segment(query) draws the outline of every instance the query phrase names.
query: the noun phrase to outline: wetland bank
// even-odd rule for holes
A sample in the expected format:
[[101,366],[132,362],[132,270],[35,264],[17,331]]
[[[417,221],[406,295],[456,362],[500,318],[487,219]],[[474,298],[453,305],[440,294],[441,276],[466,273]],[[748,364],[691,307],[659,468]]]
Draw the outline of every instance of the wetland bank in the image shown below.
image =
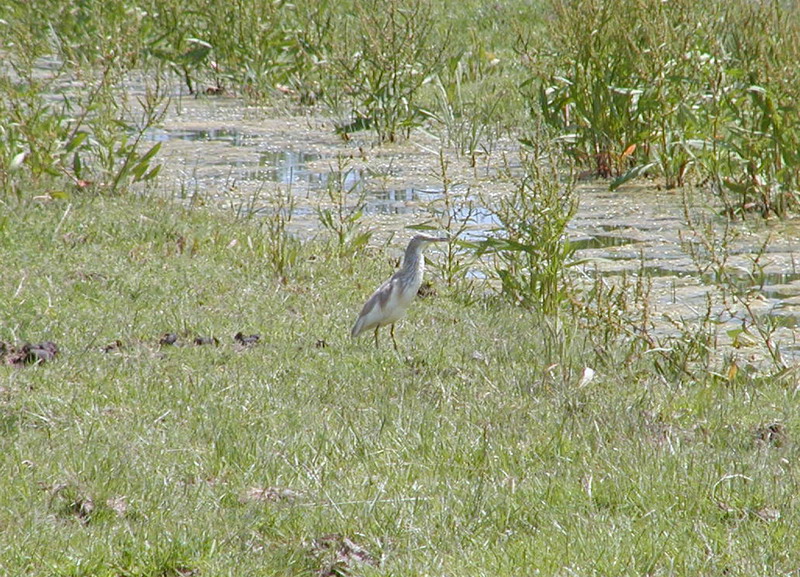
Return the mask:
[[[168,114],[162,127],[152,138],[161,142],[165,163],[161,186],[163,195],[179,190],[183,202],[238,213],[271,214],[274,196],[292,195],[292,232],[305,240],[330,233],[319,220],[320,212],[339,202],[338,209],[360,212],[356,226],[381,245],[403,243],[408,225],[455,230],[472,243],[508,234],[497,214],[500,200],[523,179],[526,151],[508,138],[472,160],[438,148],[440,140],[424,132],[415,136],[414,142],[377,147],[370,134],[356,135],[345,141],[335,134],[329,117],[272,115],[259,108],[249,108],[239,99],[204,99],[182,103],[179,114]],[[738,335],[751,322],[773,326],[769,337],[791,363],[794,356],[800,284],[796,250],[800,232],[793,218],[726,223],[714,196],[700,189],[665,190],[660,179],[646,179],[609,192],[607,181],[584,179],[572,183],[571,198],[577,208],[563,231],[580,277],[616,285],[645,277],[648,284],[651,330],[659,337],[675,336],[675,323],[685,323],[684,331],[702,321],[716,325],[714,339],[722,354],[735,355],[728,332]],[[471,258],[467,277],[474,280],[497,277],[496,260]],[[751,342],[742,358],[758,364],[768,350]],[[724,243],[725,255],[701,254],[711,243]],[[725,295],[725,290],[747,294],[746,303]],[[570,187],[567,173],[558,178]],[[713,311],[708,310],[709,299],[714,299]]]
[[[797,86],[789,63],[797,61],[797,13],[793,4],[641,2],[621,11],[604,2],[423,2],[134,3],[121,0],[103,3],[12,3],[0,9],[3,54],[0,145],[0,444],[0,567],[19,575],[473,575],[477,574],[776,575],[795,573],[800,564],[792,528],[798,523],[796,330]],[[453,241],[430,253],[429,286],[398,330],[399,353],[347,338],[362,300],[393,270],[406,239],[416,230],[450,231]]]

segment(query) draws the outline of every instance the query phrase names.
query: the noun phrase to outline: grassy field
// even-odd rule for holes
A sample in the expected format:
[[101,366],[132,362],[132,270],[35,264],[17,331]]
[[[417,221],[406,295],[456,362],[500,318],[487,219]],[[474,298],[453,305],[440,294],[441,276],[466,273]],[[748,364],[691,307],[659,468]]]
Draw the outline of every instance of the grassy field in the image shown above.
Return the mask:
[[[369,339],[351,342],[347,334],[364,297],[392,270],[392,256],[368,252],[340,259],[322,241],[304,244],[283,282],[264,262],[273,239],[261,222],[178,208],[153,197],[86,197],[69,200],[4,202],[0,224],[0,339],[15,345],[52,339],[61,350],[54,361],[29,366],[0,365],[0,529],[0,565],[6,575],[210,576],[215,575],[788,575],[797,572],[798,477],[796,389],[776,381],[666,380],[654,370],[649,357],[599,349],[570,316],[547,318],[491,298],[470,301],[433,279],[437,294],[418,301],[398,328],[399,354],[386,342],[376,351]],[[261,335],[258,343],[244,347],[232,337],[239,332]],[[589,384],[580,381],[587,365],[598,372]],[[165,332],[178,335],[175,345],[159,344]],[[219,344],[192,344],[196,337],[217,337]]]

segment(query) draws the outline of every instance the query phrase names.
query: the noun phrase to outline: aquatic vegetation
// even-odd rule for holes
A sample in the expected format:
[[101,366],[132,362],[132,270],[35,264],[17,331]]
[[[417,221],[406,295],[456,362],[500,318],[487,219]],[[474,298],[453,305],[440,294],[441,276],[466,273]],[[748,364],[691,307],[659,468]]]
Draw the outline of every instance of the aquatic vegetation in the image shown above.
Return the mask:
[[42,30],[7,25],[2,28],[9,47],[5,72],[0,77],[0,112],[7,120],[0,132],[0,181],[4,192],[22,196],[30,184],[46,188],[51,196],[65,195],[90,189],[105,193],[119,193],[136,183],[151,181],[157,176],[159,169],[155,159],[161,144],[146,141],[145,134],[160,122],[166,110],[167,90],[159,76],[146,80],[141,94],[132,94],[119,88],[126,81],[136,60],[110,46],[105,54],[85,53],[68,38],[58,36],[55,29],[41,41]]
[[392,142],[400,138],[407,138],[413,128],[421,124],[423,118],[417,102],[420,89],[442,66],[449,33],[442,37],[434,35],[434,13],[430,3],[419,1],[372,0],[354,3],[354,17],[344,24],[350,35],[342,37],[332,56],[332,71],[340,86],[344,88],[352,105],[353,117],[367,119],[381,142]]
[[335,169],[327,181],[324,194],[316,210],[319,222],[323,230],[331,233],[335,241],[336,249],[340,256],[350,256],[364,249],[368,244],[372,236],[372,231],[362,223],[364,205],[367,193],[362,184],[356,178],[351,184],[349,176],[353,170],[346,158],[339,155]]
[[558,149],[549,147],[539,134],[528,141],[532,148],[524,154],[522,161],[523,174],[510,194],[500,198],[491,209],[499,224],[494,234],[476,244],[480,255],[490,253],[494,259],[494,272],[500,280],[502,294],[513,302],[528,307],[535,307],[549,314],[557,313],[568,301],[570,296],[567,268],[572,265],[573,250],[566,235],[568,225],[577,209],[577,199],[574,190],[574,181],[571,175],[564,179],[559,170],[561,163]]
[[[338,127],[344,137],[361,130],[372,130],[380,143],[409,137],[415,128],[433,126],[445,143],[473,159],[505,133],[522,138],[520,118],[527,113],[551,126],[577,162],[603,177],[613,177],[612,189],[639,177],[659,177],[667,189],[691,183],[706,183],[718,196],[730,218],[752,213],[785,215],[797,209],[800,130],[796,104],[800,99],[795,71],[785,63],[799,60],[800,28],[796,5],[773,1],[765,8],[745,1],[704,3],[643,1],[622,9],[603,0],[513,2],[497,7],[476,2],[431,4],[417,1],[373,0],[366,2],[260,2],[228,4],[216,2],[153,2],[132,6],[121,0],[100,4],[10,3],[0,12],[9,68],[29,93],[57,90],[53,83],[33,82],[29,73],[43,57],[59,63],[61,80],[81,84],[96,99],[82,103],[73,93],[70,114],[89,123],[96,115],[87,108],[109,107],[109,90],[96,91],[98,82],[118,87],[130,73],[149,75],[150,86],[165,86],[177,76],[192,95],[241,94],[258,103],[287,97],[304,106],[325,105],[341,120]],[[139,152],[137,138],[116,144],[102,143],[90,154],[81,154],[93,140],[74,140],[70,135],[102,133],[102,127],[75,128],[33,106],[25,123],[49,133],[47,114],[63,132],[38,155],[21,142],[16,124],[3,135],[3,166],[39,170],[46,166],[77,181],[99,180],[74,174],[91,168],[96,156],[106,173],[115,158],[136,150],[120,176],[147,174],[157,152]],[[6,90],[5,109],[22,96],[9,86]],[[116,116],[130,130],[130,107]],[[99,179],[117,185],[121,179],[113,175]],[[1,178],[14,180],[6,169]]]
[[554,1],[552,53],[531,59],[541,117],[560,132],[560,139],[571,144],[573,154],[584,163],[591,164],[598,175],[617,177],[611,188],[645,174],[662,177],[667,188],[682,186],[691,173],[696,182],[711,182],[730,216],[743,216],[749,212],[784,215],[797,208],[797,177],[800,164],[796,153],[800,129],[795,105],[800,95],[795,72],[784,63],[797,61],[800,29],[796,6],[772,1],[768,9],[745,2],[641,2],[619,11],[609,2],[587,0],[576,2]]

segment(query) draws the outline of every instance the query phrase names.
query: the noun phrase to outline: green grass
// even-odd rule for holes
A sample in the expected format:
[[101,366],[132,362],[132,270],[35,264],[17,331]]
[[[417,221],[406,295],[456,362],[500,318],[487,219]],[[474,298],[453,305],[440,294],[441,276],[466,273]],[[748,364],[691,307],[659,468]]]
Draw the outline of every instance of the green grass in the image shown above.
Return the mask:
[[[457,287],[416,303],[397,331],[400,355],[386,342],[376,351],[368,338],[351,343],[347,332],[364,298],[391,270],[389,257],[365,252],[340,260],[322,243],[306,243],[284,285],[263,262],[272,242],[262,224],[184,208],[153,198],[76,198],[44,204],[16,201],[3,205],[0,223],[0,339],[16,343],[53,339],[62,350],[56,362],[26,367],[0,365],[0,564],[9,575],[316,575],[348,571],[356,575],[781,575],[800,566],[795,540],[798,520],[798,414],[795,389],[771,380],[726,384],[721,379],[671,383],[658,376],[646,358],[623,364],[621,351],[596,352],[591,339],[567,318],[557,321],[488,298],[466,306]],[[275,502],[247,500],[248,489],[289,488],[300,496]],[[238,331],[263,335],[258,345],[241,350],[231,338]],[[343,538],[365,548],[376,564],[354,562]],[[780,422],[780,438],[759,440],[760,427]],[[185,346],[159,346],[164,332],[176,332]],[[577,386],[584,365],[599,371],[590,385]],[[217,336],[220,346],[191,346],[194,336]],[[337,544],[326,551],[318,541],[333,533]],[[105,353],[102,348],[117,339],[122,346]]]

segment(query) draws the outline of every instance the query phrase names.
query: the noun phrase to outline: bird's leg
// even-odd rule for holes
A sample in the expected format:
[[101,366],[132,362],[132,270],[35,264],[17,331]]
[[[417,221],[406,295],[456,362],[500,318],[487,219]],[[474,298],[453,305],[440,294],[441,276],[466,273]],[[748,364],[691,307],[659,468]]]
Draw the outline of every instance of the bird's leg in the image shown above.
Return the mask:
[[398,351],[398,347],[394,336],[394,324],[391,324],[390,331],[391,336],[395,351]]
[[378,347],[378,332],[380,327],[379,326],[375,328],[374,337],[375,345],[377,349]]

